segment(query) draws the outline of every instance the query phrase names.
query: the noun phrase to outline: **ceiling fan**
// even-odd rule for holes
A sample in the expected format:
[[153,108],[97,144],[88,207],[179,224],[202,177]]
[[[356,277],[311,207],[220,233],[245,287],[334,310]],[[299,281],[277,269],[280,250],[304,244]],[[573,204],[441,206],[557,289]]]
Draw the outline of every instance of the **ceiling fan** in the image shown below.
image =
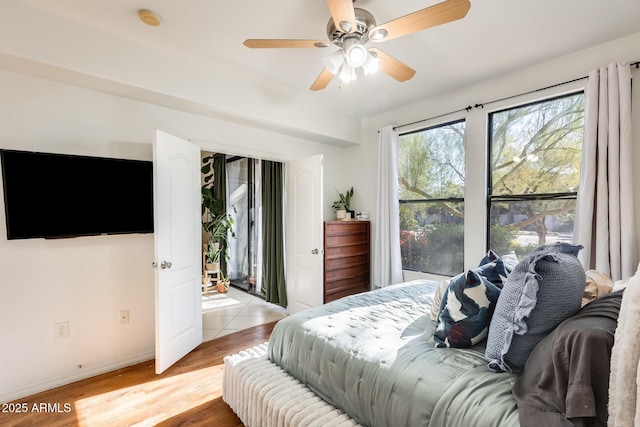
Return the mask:
[[354,7],[355,0],[326,0],[331,13],[327,28],[328,40],[280,39],[246,39],[244,45],[250,48],[323,48],[334,45],[340,49],[324,59],[325,68],[309,88],[315,91],[324,89],[335,75],[339,74],[342,82],[349,83],[357,77],[356,70],[361,68],[365,75],[375,72],[378,68],[401,83],[415,76],[415,70],[389,55],[376,48],[366,48],[368,41],[379,43],[463,18],[470,8],[470,0],[448,0],[379,25],[371,13],[366,10]]

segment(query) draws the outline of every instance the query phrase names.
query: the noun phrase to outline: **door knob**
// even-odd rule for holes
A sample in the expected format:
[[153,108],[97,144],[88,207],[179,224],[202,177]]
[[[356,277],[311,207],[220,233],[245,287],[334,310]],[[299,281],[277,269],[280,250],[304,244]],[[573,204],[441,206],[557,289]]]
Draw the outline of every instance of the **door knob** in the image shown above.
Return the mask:
[[319,250],[318,249],[315,249],[311,250],[311,253],[314,254],[314,255],[319,253]]
[[163,261],[162,261],[160,265],[161,269],[166,269],[171,268],[172,264],[171,262]]

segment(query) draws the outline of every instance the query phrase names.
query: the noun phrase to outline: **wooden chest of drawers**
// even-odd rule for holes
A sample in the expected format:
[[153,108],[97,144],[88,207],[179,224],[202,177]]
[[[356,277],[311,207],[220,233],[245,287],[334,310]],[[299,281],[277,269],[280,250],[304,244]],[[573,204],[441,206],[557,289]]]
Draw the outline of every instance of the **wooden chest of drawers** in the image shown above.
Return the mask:
[[324,225],[324,299],[325,303],[350,295],[370,290],[370,221],[326,221]]

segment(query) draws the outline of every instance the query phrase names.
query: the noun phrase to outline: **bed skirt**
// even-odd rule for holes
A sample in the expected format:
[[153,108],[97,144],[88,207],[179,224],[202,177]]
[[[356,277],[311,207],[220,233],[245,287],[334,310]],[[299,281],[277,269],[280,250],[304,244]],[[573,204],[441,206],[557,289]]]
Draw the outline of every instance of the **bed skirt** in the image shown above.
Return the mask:
[[267,344],[265,343],[224,358],[223,399],[232,409],[247,427],[282,427],[297,426],[302,427],[313,426],[354,427],[359,425],[346,414],[325,402],[304,385],[267,359]]

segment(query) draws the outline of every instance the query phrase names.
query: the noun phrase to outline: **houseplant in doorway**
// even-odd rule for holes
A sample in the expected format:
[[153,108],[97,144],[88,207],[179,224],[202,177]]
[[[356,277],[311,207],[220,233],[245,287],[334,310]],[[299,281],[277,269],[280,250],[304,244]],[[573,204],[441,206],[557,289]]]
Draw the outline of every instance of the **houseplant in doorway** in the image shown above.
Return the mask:
[[218,280],[216,284],[218,292],[221,293],[226,293],[230,284],[230,278],[225,276],[221,271],[217,274],[219,274]]
[[204,245],[205,255],[205,270],[210,271],[216,271],[220,270],[220,246],[219,242],[210,241]]
[[[229,260],[230,256],[228,248],[230,238],[236,239],[236,235],[233,228],[234,222],[233,216],[222,208],[222,204],[219,200],[212,197],[210,189],[203,187],[202,193],[203,207],[203,219],[202,223],[204,231],[208,237],[208,241],[206,245],[206,252],[207,262],[221,262],[221,254],[225,260]],[[235,207],[231,206],[235,214]]]
[[[225,205],[223,201],[215,196],[213,189],[213,156],[208,156],[203,159],[203,166],[201,171],[204,176],[204,183],[201,188],[202,204],[202,225],[206,238],[206,242],[204,246],[205,264],[205,269],[218,272],[218,283],[224,278],[225,268],[223,261],[227,261],[230,259],[229,246],[229,239],[235,239],[236,235],[233,229],[234,219],[230,212],[225,209]],[[228,284],[230,278],[226,277],[226,283]],[[235,207],[231,206],[235,214]]]

